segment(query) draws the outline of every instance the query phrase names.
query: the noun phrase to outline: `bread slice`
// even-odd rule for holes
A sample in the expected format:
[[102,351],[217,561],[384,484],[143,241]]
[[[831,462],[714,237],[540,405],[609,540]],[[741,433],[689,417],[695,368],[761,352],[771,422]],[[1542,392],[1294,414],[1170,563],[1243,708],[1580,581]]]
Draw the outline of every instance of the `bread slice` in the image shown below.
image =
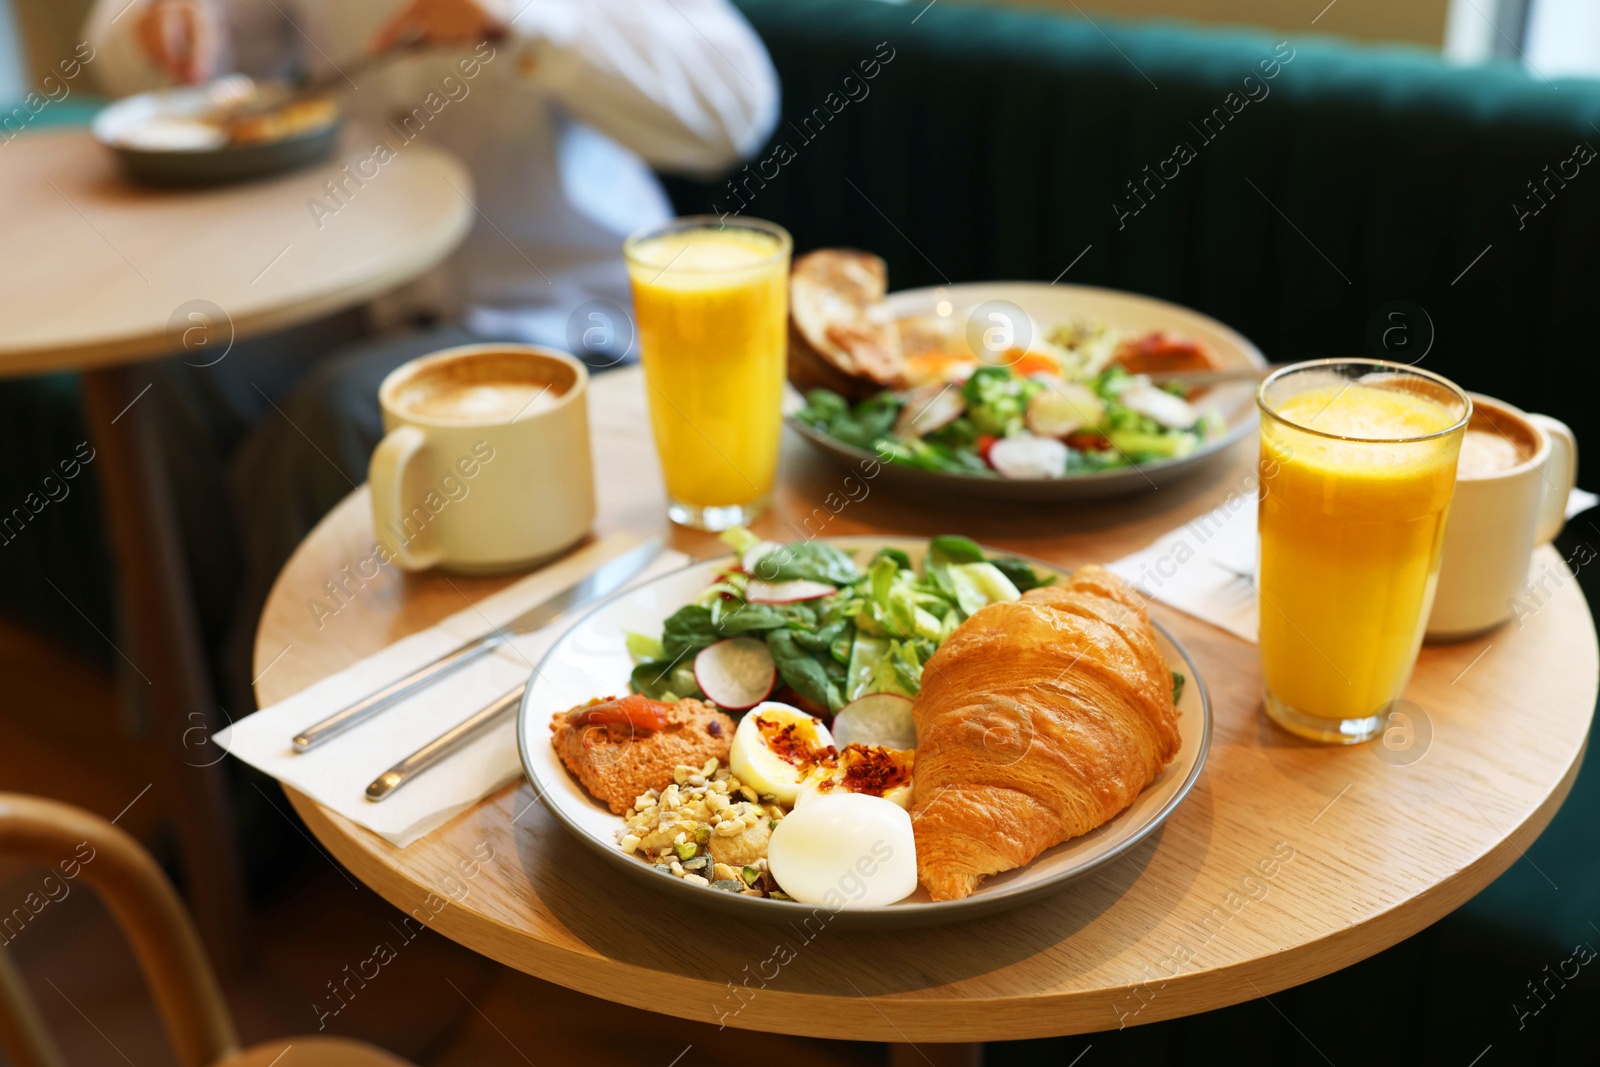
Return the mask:
[[857,400],[905,384],[905,358],[895,317],[886,301],[887,273],[885,261],[872,254],[848,249],[822,249],[796,259],[791,273],[788,373],[793,384],[803,391],[820,386]]

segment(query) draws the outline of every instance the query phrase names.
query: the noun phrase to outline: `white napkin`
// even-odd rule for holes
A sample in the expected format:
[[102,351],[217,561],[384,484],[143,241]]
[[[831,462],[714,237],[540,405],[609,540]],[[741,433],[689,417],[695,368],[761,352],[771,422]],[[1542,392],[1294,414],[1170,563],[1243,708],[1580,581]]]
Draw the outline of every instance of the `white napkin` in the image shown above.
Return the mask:
[[[389,767],[528,678],[533,667],[582,610],[578,608],[544,629],[517,637],[491,654],[380,713],[377,717],[307,753],[294,752],[290,739],[304,728],[469,640],[505,623],[566,588],[639,542],[630,536],[612,534],[421,631],[403,639],[287,699],[240,720],[214,738],[224,750],[403,848],[522,773],[513,715],[379,803],[365,799],[365,786]],[[630,585],[686,564],[688,556],[666,549]]]
[[1254,580],[1256,545],[1257,495],[1234,492],[1222,505],[1161,537],[1147,547],[1106,566],[1145,595],[1182,610],[1255,643],[1258,632],[1257,598]]
[[[1257,496],[1230,494],[1229,499],[1208,513],[1164,535],[1147,547],[1106,566],[1147,596],[1184,611],[1253,643],[1258,641],[1258,602],[1255,584]],[[1594,494],[1574,488],[1565,509],[1568,519],[1600,501]]]

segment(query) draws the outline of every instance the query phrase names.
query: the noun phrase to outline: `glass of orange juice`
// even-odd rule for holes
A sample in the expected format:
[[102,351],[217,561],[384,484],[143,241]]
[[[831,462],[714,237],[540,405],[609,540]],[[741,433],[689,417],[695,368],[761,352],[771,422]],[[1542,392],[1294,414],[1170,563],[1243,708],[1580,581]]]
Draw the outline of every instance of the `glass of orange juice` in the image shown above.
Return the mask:
[[630,236],[624,245],[655,439],[669,498],[669,515],[677,523],[713,531],[748,523],[766,506],[775,479],[782,425],[781,410],[785,376],[790,235],[778,225],[754,219],[701,216],[676,219]]
[[1369,739],[1384,729],[1386,706],[1402,695],[1414,665],[1433,597],[1460,446],[1472,406],[1468,396],[1445,378],[1416,368],[1374,360],[1322,360],[1288,366],[1267,377],[1258,390],[1261,425],[1258,592],[1265,707],[1270,717],[1294,734],[1321,741],[1351,744]]

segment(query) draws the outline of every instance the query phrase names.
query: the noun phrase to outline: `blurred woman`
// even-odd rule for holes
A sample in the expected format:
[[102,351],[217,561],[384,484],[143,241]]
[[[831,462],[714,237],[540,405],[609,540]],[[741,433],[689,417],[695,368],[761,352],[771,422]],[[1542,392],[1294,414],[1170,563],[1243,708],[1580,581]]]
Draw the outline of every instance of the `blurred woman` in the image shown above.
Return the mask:
[[[356,148],[402,154],[417,141],[451,151],[473,176],[474,225],[460,249],[432,275],[373,303],[372,319],[381,336],[327,355],[335,340],[349,340],[348,321],[236,344],[223,360],[201,367],[167,364],[158,394],[207,634],[232,628],[222,689],[242,711],[250,707],[248,656],[256,615],[274,576],[311,525],[365,477],[367,458],[381,435],[376,389],[387,371],[415,355],[474,340],[512,340],[551,345],[604,367],[630,357],[629,298],[620,244],[627,233],[670,217],[671,208],[651,168],[703,176],[732,166],[762,147],[776,120],[779,89],[759,37],[725,0],[98,0],[86,28],[103,84],[117,95],[241,71],[259,79],[303,75],[340,77],[342,67],[371,51],[400,53],[340,85]],[[365,210],[359,182],[347,181],[306,205],[318,232],[339,227],[343,213]],[[233,530],[221,527],[223,494],[233,500]]]

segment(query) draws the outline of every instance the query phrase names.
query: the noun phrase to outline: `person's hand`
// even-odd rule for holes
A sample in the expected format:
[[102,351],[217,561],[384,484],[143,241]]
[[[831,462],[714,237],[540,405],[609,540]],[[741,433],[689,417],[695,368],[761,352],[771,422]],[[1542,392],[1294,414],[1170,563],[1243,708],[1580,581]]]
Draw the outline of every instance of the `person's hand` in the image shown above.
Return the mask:
[[505,32],[506,26],[475,0],[410,0],[376,35],[370,48],[374,52],[384,52],[403,42],[411,41],[432,45],[455,45],[470,44],[497,38]]
[[222,17],[212,0],[147,0],[139,14],[135,29],[136,40],[147,58],[179,83],[192,84],[208,81],[218,73],[225,33]]

